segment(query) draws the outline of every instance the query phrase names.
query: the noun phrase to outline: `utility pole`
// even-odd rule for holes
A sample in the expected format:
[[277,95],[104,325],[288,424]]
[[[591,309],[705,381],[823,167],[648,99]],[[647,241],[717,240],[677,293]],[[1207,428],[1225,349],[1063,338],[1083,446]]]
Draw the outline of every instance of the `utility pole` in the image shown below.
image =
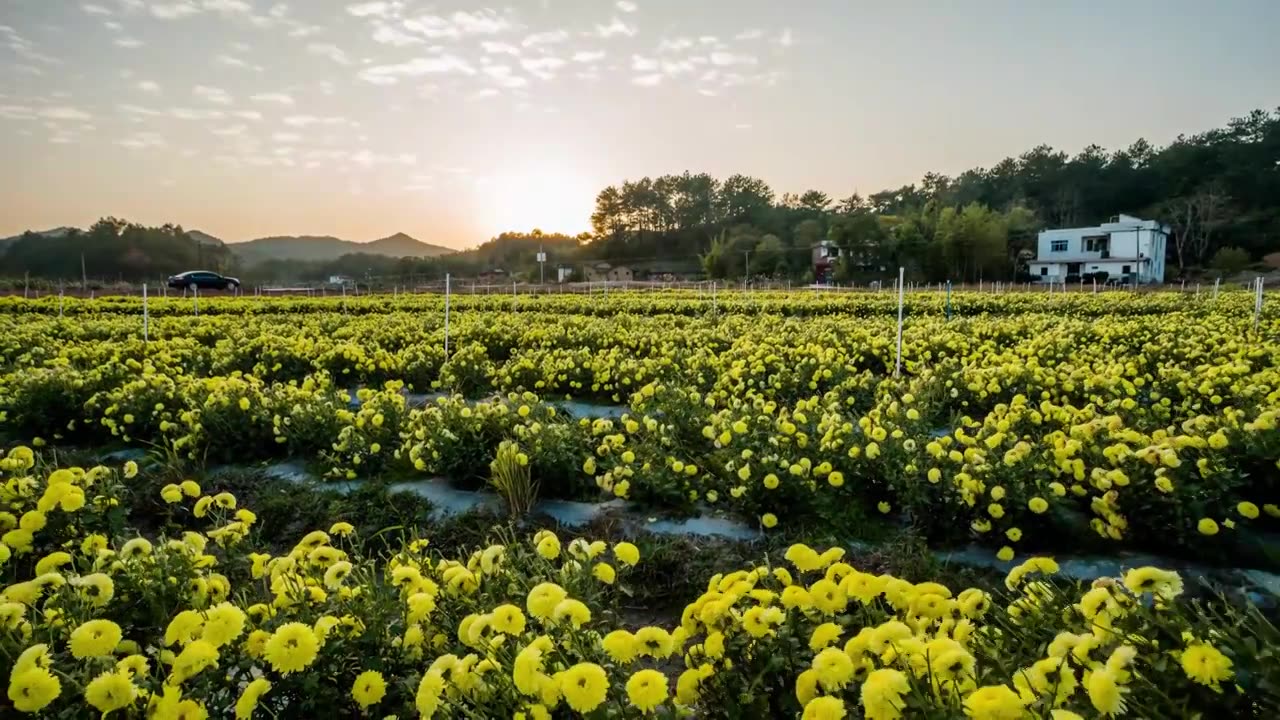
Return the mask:
[[749,281],[750,275],[750,271],[749,258],[750,250],[744,251],[745,267],[744,280],[744,284]]
[[83,252],[80,255],[82,270],[82,291],[87,290],[87,279],[85,261]]
[[545,284],[545,269],[546,255],[541,244],[537,256],[537,261],[540,267],[540,285]]

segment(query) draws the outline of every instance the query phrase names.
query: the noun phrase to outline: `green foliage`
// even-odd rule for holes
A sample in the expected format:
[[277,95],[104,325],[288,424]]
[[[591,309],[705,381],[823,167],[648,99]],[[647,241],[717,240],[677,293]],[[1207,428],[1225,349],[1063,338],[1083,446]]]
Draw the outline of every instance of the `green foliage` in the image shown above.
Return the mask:
[[86,274],[93,278],[123,279],[140,282],[194,269],[225,271],[236,268],[237,260],[225,246],[199,241],[179,225],[166,224],[159,227],[150,227],[107,216],[85,231],[72,229],[61,235],[48,236],[27,232],[0,250],[0,264],[7,274],[20,277],[26,272],[35,277],[47,277],[79,280],[82,275],[82,258]]
[[1218,250],[1214,255],[1210,263],[1210,267],[1219,271],[1224,275],[1233,275],[1243,271],[1250,266],[1250,258],[1248,252],[1236,247],[1225,247]]
[[521,518],[528,515],[537,499],[538,485],[531,475],[528,456],[522,452],[518,444],[511,441],[504,440],[500,445],[490,466],[491,475],[490,484],[503,500],[512,518]]

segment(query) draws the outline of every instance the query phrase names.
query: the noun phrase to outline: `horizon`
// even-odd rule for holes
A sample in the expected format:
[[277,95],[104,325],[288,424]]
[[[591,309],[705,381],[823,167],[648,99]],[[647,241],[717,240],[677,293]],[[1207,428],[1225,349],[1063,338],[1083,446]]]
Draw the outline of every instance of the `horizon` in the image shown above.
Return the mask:
[[463,251],[507,231],[577,234],[587,229],[596,194],[608,184],[688,170],[723,177],[739,172],[761,178],[778,193],[816,189],[838,198],[917,183],[927,171],[953,175],[1047,144],[1073,155],[1093,142],[1113,152],[1142,137],[1158,147],[1260,108],[1280,107],[1275,71],[1280,55],[1268,32],[1280,24],[1280,3],[1239,0],[1206,15],[1196,2],[1120,3],[1101,18],[1088,7],[1030,7],[995,0],[953,9],[908,2],[892,8],[854,8],[836,0],[814,0],[797,9],[757,0],[687,6],[674,0],[532,0],[496,7],[408,0],[294,3],[235,0],[106,0],[60,3],[12,0],[0,28],[1,146],[15,169],[0,199],[0,237],[67,226],[85,228],[104,215],[152,225],[170,222],[234,243],[270,236],[329,236],[363,243],[403,233],[423,242]]

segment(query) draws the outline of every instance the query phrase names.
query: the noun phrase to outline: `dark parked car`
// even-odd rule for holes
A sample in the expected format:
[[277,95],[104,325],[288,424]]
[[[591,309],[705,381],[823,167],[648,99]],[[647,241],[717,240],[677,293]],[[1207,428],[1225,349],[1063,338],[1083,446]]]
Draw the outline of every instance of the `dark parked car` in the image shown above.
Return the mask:
[[177,289],[197,288],[201,290],[234,290],[239,288],[240,282],[237,278],[224,276],[210,271],[191,271],[168,277],[168,286]]

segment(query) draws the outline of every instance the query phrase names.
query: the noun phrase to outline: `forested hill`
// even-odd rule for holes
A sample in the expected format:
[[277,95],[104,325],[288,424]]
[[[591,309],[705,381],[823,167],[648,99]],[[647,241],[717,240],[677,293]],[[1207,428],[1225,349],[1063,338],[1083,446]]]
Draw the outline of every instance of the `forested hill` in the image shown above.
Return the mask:
[[918,184],[839,199],[817,190],[779,196],[762,180],[737,174],[721,181],[708,175],[687,173],[625,182],[599,192],[592,221],[594,239],[583,249],[593,258],[699,258],[712,276],[740,277],[750,261],[751,274],[802,274],[809,265],[811,247],[826,238],[845,249],[852,260],[839,269],[846,276],[904,264],[913,275],[928,280],[1008,277],[1017,271],[1020,252],[1033,248],[1035,232],[1045,227],[1089,226],[1123,213],[1164,221],[1175,232],[1169,260],[1172,277],[1181,269],[1207,265],[1225,248],[1239,248],[1246,261],[1280,250],[1280,113],[1257,110],[1215,129],[1179,138],[1161,148],[1141,139],[1113,152],[1092,144],[1073,155],[1042,145],[988,167],[968,170],[954,177],[930,172]]

